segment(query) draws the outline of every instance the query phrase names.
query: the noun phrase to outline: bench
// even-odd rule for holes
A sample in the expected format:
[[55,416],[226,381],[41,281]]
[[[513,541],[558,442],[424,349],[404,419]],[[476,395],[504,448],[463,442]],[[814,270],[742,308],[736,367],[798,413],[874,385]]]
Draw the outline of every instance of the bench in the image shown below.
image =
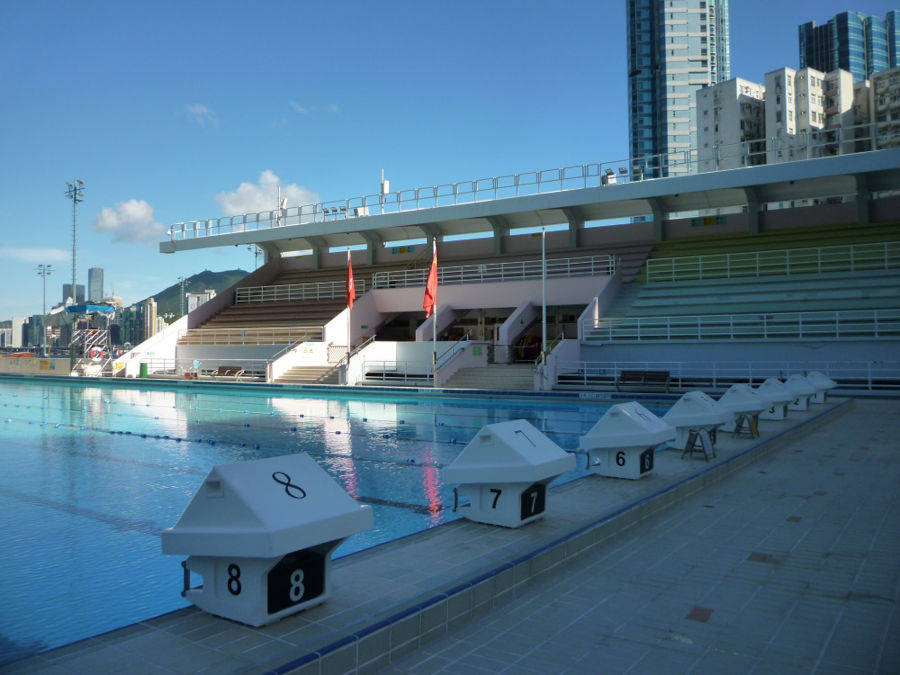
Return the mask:
[[622,370],[616,380],[615,386],[617,391],[622,386],[654,387],[661,388],[668,394],[670,381],[670,371],[643,370]]

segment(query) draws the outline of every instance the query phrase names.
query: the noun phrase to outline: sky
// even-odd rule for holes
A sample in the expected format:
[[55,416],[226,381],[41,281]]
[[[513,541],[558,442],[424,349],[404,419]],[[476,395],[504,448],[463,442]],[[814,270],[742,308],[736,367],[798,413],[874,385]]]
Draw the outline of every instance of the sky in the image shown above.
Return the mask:
[[[456,0],[452,3],[435,0],[257,0],[252,3],[227,0],[91,0],[79,3],[44,0],[0,0],[0,320],[41,313],[43,284],[35,266],[52,264],[46,287],[48,308],[62,300],[62,285],[72,279],[72,202],[65,198],[66,181],[85,181],[84,201],[77,206],[76,283],[86,285],[88,267],[104,268],[105,290],[131,304],[201,270],[254,269],[254,256],[243,246],[164,254],[157,249],[171,223],[271,209],[278,184],[292,205],[378,193],[381,169],[395,190],[628,157],[628,132],[625,0]],[[848,9],[882,16],[896,4],[884,0],[730,0],[732,75],[762,83],[766,72],[785,66],[798,67],[797,26],[812,19],[820,24]]]

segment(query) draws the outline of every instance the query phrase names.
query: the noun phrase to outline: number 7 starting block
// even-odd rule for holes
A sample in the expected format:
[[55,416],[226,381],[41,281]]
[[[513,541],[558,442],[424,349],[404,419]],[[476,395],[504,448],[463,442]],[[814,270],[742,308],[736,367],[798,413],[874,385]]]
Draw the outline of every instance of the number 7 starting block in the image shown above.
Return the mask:
[[[373,528],[374,521],[371,507],[357,504],[309,455],[302,453],[213,467],[175,526],[161,532],[163,554],[185,554],[183,597],[205,611],[254,626],[262,626],[325,601],[329,597],[331,557],[333,550],[350,535]],[[203,586],[190,588],[190,571],[203,576]]]

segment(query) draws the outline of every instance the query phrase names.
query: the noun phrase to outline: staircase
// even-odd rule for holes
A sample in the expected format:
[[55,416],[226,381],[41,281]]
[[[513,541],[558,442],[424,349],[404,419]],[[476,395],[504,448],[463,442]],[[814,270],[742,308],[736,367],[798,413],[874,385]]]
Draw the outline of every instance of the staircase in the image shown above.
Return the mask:
[[340,384],[340,368],[333,366],[295,366],[274,381],[278,384],[323,384],[336,385]]
[[444,388],[469,389],[517,390],[533,390],[533,364],[514,364],[506,365],[496,364],[482,367],[461,368],[444,384]]

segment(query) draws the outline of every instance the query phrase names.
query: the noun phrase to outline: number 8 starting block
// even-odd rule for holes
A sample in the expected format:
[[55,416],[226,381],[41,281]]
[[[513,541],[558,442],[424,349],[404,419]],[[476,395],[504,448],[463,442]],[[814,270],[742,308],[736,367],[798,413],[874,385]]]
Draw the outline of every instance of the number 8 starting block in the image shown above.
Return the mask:
[[[350,535],[373,528],[372,507],[359,505],[311,458],[302,453],[214,467],[174,527],[162,531],[162,553],[189,555],[184,566],[184,597],[205,611],[254,626],[261,626],[326,601],[330,591],[331,552]],[[203,586],[190,588],[190,571],[203,576]]]

